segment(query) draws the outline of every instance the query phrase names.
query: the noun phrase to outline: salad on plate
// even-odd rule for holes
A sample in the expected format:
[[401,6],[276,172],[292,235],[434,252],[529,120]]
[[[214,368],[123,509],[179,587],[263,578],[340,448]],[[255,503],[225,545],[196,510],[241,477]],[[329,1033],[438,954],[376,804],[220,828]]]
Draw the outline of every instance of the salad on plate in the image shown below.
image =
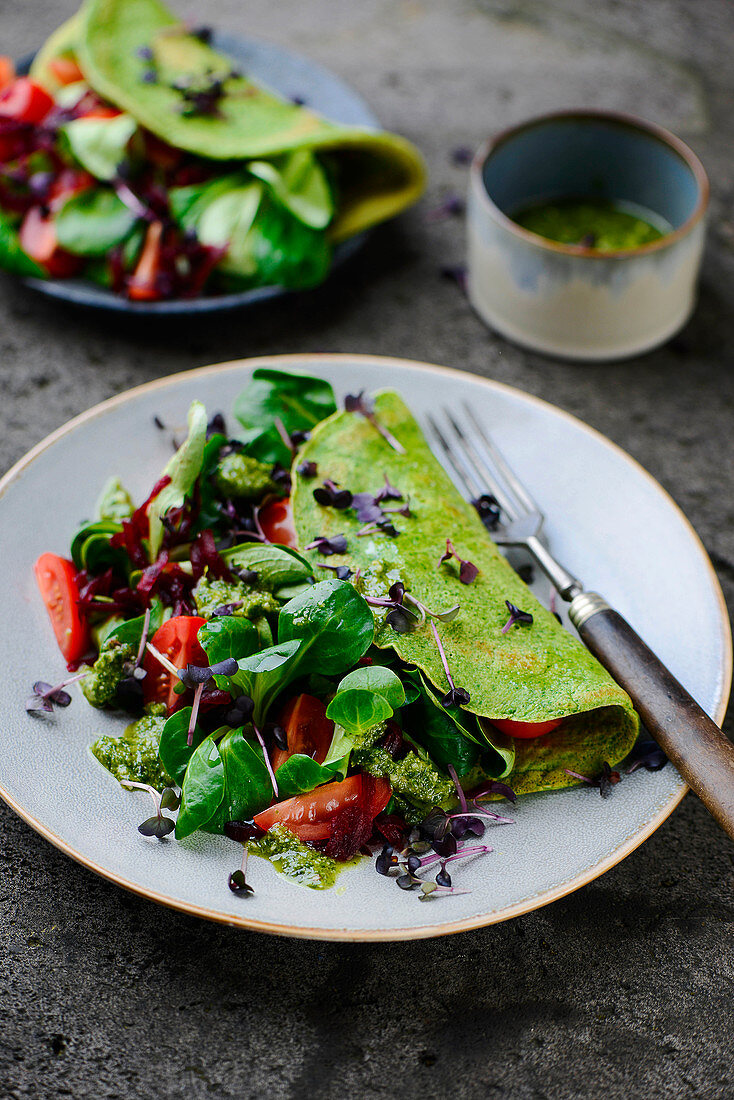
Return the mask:
[[299,102],[288,101],[250,79],[210,45],[211,31],[185,25],[157,0],[86,0],[79,12],[55,32],[37,54],[28,75],[16,75],[11,59],[0,57],[0,266],[17,275],[43,279],[72,277],[98,284],[138,303],[234,292],[265,286],[304,288],[321,284],[330,270],[334,246],[406,208],[423,192],[424,168],[419,154],[408,141],[394,134],[332,123]]
[[244,845],[243,866],[230,874],[229,887],[243,894],[252,892],[245,865],[248,851],[265,857],[301,885],[330,886],[340,866],[377,850],[376,869],[422,899],[452,894],[456,861],[491,853],[488,833],[513,821],[496,801],[585,782],[608,795],[619,776],[613,769],[634,747],[640,725],[630,699],[598,662],[537,599],[490,539],[500,511],[491,497],[465,502],[429,448],[418,424],[397,392],[349,395],[339,410],[331,386],[324,379],[259,367],[234,404],[230,420],[194,401],[188,413],[188,431],[142,502],[133,502],[121,478],[103,485],[92,516],[73,534],[67,556],[44,552],[34,568],[69,675],[62,683],[36,682],[26,708],[37,717],[72,703],[71,683],[93,707],[117,710],[129,723],[119,737],[100,737],[90,750],[120,784],[149,799],[153,813],[138,826],[143,836],[184,843],[197,830],[224,835]]

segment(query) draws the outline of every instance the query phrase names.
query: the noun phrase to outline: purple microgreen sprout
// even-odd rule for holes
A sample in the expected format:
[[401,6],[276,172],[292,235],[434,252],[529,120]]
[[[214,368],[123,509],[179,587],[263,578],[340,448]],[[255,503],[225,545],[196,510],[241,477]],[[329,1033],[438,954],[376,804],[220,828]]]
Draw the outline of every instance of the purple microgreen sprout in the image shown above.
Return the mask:
[[336,483],[329,479],[324,479],[322,485],[313,490],[314,499],[323,506],[328,507],[333,507],[339,510],[344,510],[352,506],[353,497],[350,491],[339,487]]
[[253,728],[257,739],[262,749],[265,763],[269,774],[274,794],[277,799],[280,796],[277,782],[267,750],[262,735],[257,727],[253,722]]
[[324,563],[317,563],[317,567],[320,568],[333,571],[338,580],[347,580],[353,576],[352,570],[347,566],[343,565],[332,565]]
[[288,739],[286,730],[277,724],[272,727],[272,733],[273,739],[277,747],[283,751],[288,751]]
[[466,293],[467,289],[467,270],[466,265],[460,264],[455,265],[446,265],[441,268],[440,273],[442,278],[455,282],[461,291]]
[[468,146],[458,146],[451,151],[450,160],[453,165],[459,167],[465,167],[471,164],[474,154],[472,148]]
[[150,623],[151,611],[149,606],[145,611],[144,619],[140,642],[133,667],[137,669],[141,662],[145,652],[145,648],[147,643]]
[[451,676],[446,655],[437,630],[435,623],[431,620],[431,627],[448,682],[450,686],[449,690],[440,700],[442,705],[446,708],[455,705],[467,705],[470,701],[470,694],[465,689],[456,687]]
[[607,798],[611,795],[613,786],[620,782],[622,778],[618,771],[613,771],[608,762],[605,761],[602,766],[602,770],[598,776],[594,777],[588,777],[569,769],[564,769],[566,774],[583,782],[591,786],[599,789],[602,798]]
[[114,182],[113,186],[119,198],[123,203],[136,217],[148,220],[151,217],[150,212],[141,200],[137,197],[125,181],[118,177]]
[[382,436],[393,450],[402,455],[406,453],[405,448],[384,425],[380,424],[375,415],[372,404],[364,398],[364,390],[356,395],[346,395],[345,400],[345,411],[362,414]]
[[225,617],[233,615],[236,610],[243,606],[244,601],[234,601],[229,603],[220,605],[213,609],[211,613],[212,617]]
[[368,492],[353,494],[352,505],[360,522],[364,524],[373,524],[383,516],[383,511],[373,495]]
[[243,846],[243,855],[240,868],[228,876],[228,887],[233,893],[248,896],[252,895],[254,891],[252,887],[246,882],[246,874],[249,852],[249,844],[246,842]]
[[426,221],[433,222],[445,220],[452,217],[464,215],[465,209],[465,203],[462,197],[454,192],[448,192],[440,204],[426,213]]
[[242,726],[251,719],[254,709],[254,702],[251,697],[243,694],[235,699],[232,705],[225,713],[224,717],[226,724],[234,728]]
[[384,485],[374,496],[375,503],[380,503],[386,500],[394,500],[398,501],[403,499],[403,494],[395,487],[391,485],[386,474],[383,474],[384,481]]
[[647,739],[636,743],[628,757],[630,764],[626,769],[626,775],[632,774],[642,766],[649,771],[656,771],[662,769],[668,762],[667,756],[654,739]]
[[196,687],[192,704],[191,713],[188,726],[187,735],[187,746],[191,747],[193,744],[193,737],[196,724],[202,696],[205,686],[205,682],[201,681]]
[[346,536],[343,533],[329,538],[322,536],[318,536],[309,544],[305,548],[305,550],[315,550],[326,556],[346,553],[348,544]]
[[296,466],[296,471],[301,477],[310,479],[317,476],[317,463],[313,461],[305,461]]
[[482,799],[491,794],[496,794],[505,798],[513,804],[517,802],[517,797],[514,791],[506,784],[498,780],[489,780],[484,787],[473,794],[473,801],[476,805]]
[[501,517],[501,509],[498,501],[492,494],[483,494],[471,501],[471,502],[481,519],[487,529],[491,531],[496,530],[499,525]]
[[25,707],[26,711],[31,714],[39,712],[52,713],[55,705],[64,708],[70,705],[72,698],[70,694],[64,690],[69,685],[82,679],[88,675],[91,669],[86,670],[55,685],[51,685],[43,681],[38,681],[33,684],[32,689],[33,694],[26,700]]
[[462,559],[456,550],[449,538],[446,538],[446,550],[439,560],[438,567],[451,560],[454,556],[459,563],[459,578],[462,584],[468,585],[473,582],[477,577],[479,570],[471,561]]
[[468,890],[461,890],[454,888],[445,888],[434,882],[423,882],[421,886],[421,892],[419,896],[419,901],[425,901],[431,898],[452,895],[466,894],[472,892]]
[[503,627],[501,633],[506,634],[514,625],[529,625],[533,623],[533,615],[528,612],[522,611],[508,600],[504,600],[510,615],[508,620]]
[[434,851],[424,856],[410,855],[407,860],[407,867],[411,874],[416,875],[420,872],[433,866],[438,862],[443,868],[448,863],[452,861],[490,853],[494,850],[491,846],[485,845],[462,847],[451,855],[444,856]]
[[143,836],[155,838],[162,842],[175,828],[175,822],[161,813],[163,809],[177,810],[180,805],[180,796],[171,788],[165,788],[161,794],[151,785],[123,779],[120,783],[122,787],[128,790],[141,790],[148,793],[153,800],[156,812],[155,816],[145,820],[138,826],[138,830]]
[[535,576],[535,570],[533,564],[529,562],[526,562],[514,567],[517,574],[526,585],[530,585],[533,583]]

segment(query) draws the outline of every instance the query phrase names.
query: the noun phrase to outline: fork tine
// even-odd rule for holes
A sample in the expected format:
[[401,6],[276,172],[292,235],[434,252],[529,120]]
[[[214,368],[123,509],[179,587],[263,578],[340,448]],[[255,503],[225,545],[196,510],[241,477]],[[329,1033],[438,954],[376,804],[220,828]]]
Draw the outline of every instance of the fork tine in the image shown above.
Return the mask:
[[493,464],[496,470],[504,480],[518,501],[527,511],[542,514],[541,510],[524,485],[507,462],[499,448],[482,426],[468,402],[464,402],[464,411],[472,423],[479,438],[473,441],[476,448],[479,452],[487,465]]
[[496,498],[508,521],[511,521],[524,512],[524,505],[518,510],[517,503],[507,491],[505,485],[498,479],[491,466],[482,461],[475,446],[449,409],[444,407],[444,413],[453,429],[456,439],[455,445],[457,450],[461,452],[473,470],[475,478],[482,487],[480,492],[490,491]]
[[481,482],[477,474],[465,457],[458,449],[454,450],[449,443],[434,417],[430,414],[426,414],[426,418],[433,432],[448,460],[460,484],[460,488],[471,496],[478,495],[485,491],[486,485]]

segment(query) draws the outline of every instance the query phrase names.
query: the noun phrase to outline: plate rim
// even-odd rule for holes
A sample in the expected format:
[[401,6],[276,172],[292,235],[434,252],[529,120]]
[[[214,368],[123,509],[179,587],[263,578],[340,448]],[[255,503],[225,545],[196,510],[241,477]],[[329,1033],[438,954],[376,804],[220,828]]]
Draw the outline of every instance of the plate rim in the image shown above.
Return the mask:
[[[0,478],[0,499],[34,461],[60,440],[85,424],[139,396],[177,385],[182,381],[224,373],[240,366],[252,370],[262,367],[288,369],[298,363],[310,370],[310,364],[349,360],[453,377],[467,377],[490,390],[499,390],[553,412],[602,442],[635,468],[672,507],[692,537],[711,580],[720,611],[721,639],[723,643],[722,672],[723,693],[712,717],[720,726],[726,713],[732,683],[733,651],[730,618],[720,583],[700,536],[672,496],[634,457],[600,431],[552,403],[509,384],[455,368],[397,357],[345,352],[317,353],[310,352],[267,355],[225,361],[150,380],[111,397],[76,415],[37,443]],[[680,785],[647,824],[590,867],[555,886],[504,908],[434,925],[384,929],[364,929],[304,927],[259,920],[245,915],[240,917],[178,899],[137,884],[84,856],[21,806],[0,783],[0,797],[27,824],[52,845],[89,870],[139,896],[181,912],[232,927],[301,939],[346,942],[391,942],[433,938],[489,926],[537,910],[577,890],[612,869],[651,836],[681,802],[689,788],[681,778]]]

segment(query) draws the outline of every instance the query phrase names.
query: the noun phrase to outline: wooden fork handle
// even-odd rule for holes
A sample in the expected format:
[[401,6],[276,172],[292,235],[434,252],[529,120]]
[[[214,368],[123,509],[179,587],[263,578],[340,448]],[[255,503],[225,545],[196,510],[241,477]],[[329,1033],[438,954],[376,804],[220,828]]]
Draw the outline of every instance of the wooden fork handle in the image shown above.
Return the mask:
[[569,615],[586,645],[630,696],[644,724],[694,792],[698,796],[721,827],[734,839],[734,746],[621,615],[595,593],[582,593],[571,602]]

